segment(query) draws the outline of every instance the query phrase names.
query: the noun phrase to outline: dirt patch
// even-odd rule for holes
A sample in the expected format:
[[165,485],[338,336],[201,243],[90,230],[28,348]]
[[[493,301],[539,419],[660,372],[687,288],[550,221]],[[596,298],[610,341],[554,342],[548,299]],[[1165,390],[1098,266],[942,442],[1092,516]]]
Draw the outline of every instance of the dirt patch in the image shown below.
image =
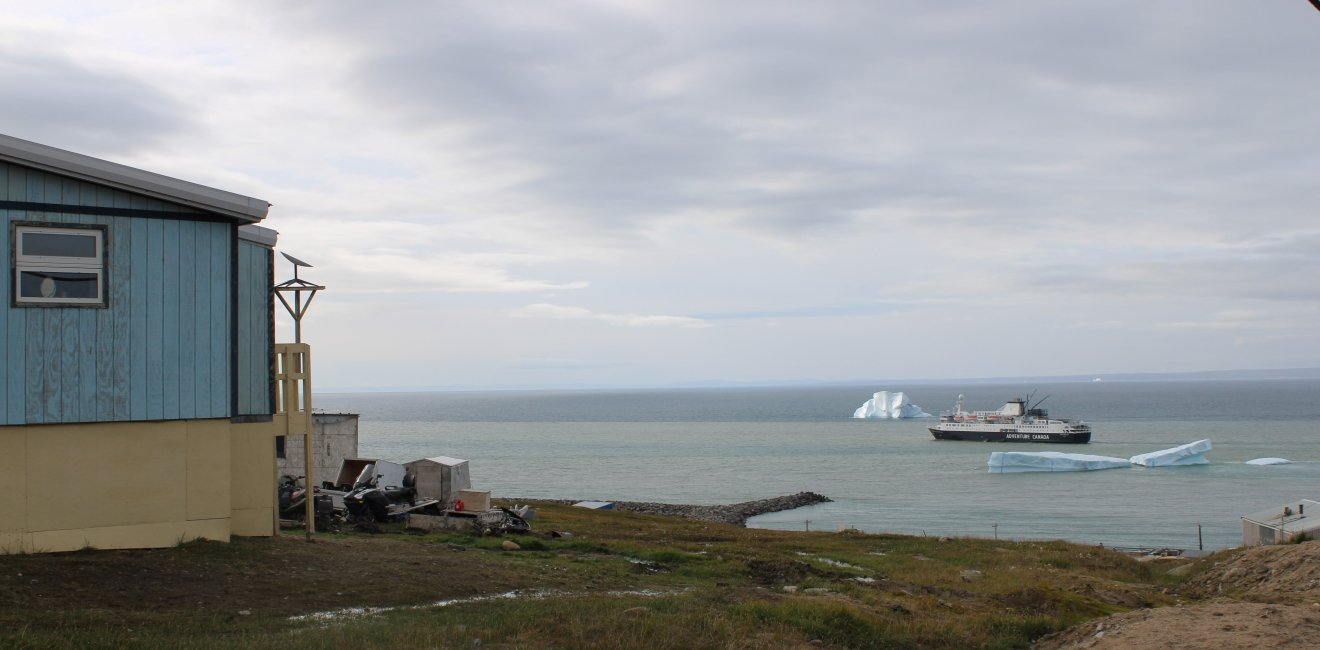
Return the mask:
[[1260,546],[1241,549],[1227,558],[1217,560],[1211,569],[1189,580],[1184,587],[1183,592],[1198,598],[1231,596],[1247,600],[1292,603],[1310,603],[1320,601],[1320,542],[1308,542],[1299,544]]
[[[1196,599],[1212,599],[1202,604],[1137,610],[1092,621],[1046,637],[1033,646],[1039,650],[1056,650],[1077,648],[1154,650],[1167,648],[1220,650],[1267,647],[1314,647],[1320,635],[1320,541],[1300,544],[1248,547],[1202,560],[1213,565],[1184,584],[1180,592]],[[1129,594],[1112,602],[1125,606],[1141,606],[1140,594]]]
[[1320,630],[1320,605],[1277,605],[1224,601],[1210,604],[1139,610],[1092,621],[1043,638],[1032,646],[1035,650],[1068,650],[1084,648],[1098,650],[1166,650],[1173,647],[1182,650],[1225,650],[1276,647],[1313,647]]
[[1029,589],[1003,594],[995,598],[1001,602],[1017,610],[1036,613],[1054,613],[1057,609],[1056,603],[1044,592],[1038,589],[1030,588]]
[[1073,591],[1078,594],[1095,598],[1106,603],[1130,609],[1135,609],[1149,607],[1153,604],[1146,594],[1136,590],[1122,589],[1111,586],[1099,588],[1091,584],[1087,584],[1082,587]]
[[202,609],[231,613],[241,610],[268,615],[290,615],[349,606],[389,606],[492,594],[527,587],[553,588],[556,578],[528,572],[485,559],[481,553],[461,551],[446,545],[421,544],[386,538],[319,539],[310,543],[299,537],[287,536],[279,538],[251,539],[236,538],[229,544],[198,542],[175,548],[0,556],[0,611],[23,608],[53,611],[83,609],[114,611],[195,611]]
[[804,562],[792,560],[785,561],[775,560],[750,560],[745,563],[751,576],[758,583],[766,585],[794,585],[816,572],[812,566]]

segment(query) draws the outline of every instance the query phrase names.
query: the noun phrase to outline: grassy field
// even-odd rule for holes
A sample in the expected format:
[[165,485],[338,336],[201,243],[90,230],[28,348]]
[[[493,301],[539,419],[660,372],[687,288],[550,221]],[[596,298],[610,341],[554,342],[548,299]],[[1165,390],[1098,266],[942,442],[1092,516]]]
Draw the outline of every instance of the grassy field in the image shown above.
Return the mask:
[[[775,648],[792,647],[909,648],[1022,648],[1041,636],[1107,614],[1176,602],[1175,589],[1184,578],[1167,572],[1178,563],[1142,562],[1109,550],[1058,542],[1020,542],[749,529],[670,518],[539,504],[534,534],[506,538],[406,532],[323,534],[310,544],[296,534],[274,539],[236,539],[229,544],[195,542],[168,549],[0,556],[0,646],[11,648],[231,648],[541,648]],[[519,550],[503,550],[506,539],[521,545]]]

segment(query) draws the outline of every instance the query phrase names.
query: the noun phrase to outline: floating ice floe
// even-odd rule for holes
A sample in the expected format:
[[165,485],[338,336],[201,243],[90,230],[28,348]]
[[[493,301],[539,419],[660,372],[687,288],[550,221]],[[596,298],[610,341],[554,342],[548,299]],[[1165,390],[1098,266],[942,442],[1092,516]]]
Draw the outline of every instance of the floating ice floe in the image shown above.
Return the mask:
[[1264,457],[1245,461],[1245,464],[1254,465],[1273,465],[1288,464],[1293,462],[1287,459],[1274,457]]
[[1125,467],[1130,465],[1129,459],[1094,455],[1048,451],[1046,452],[992,452],[988,461],[989,473],[1057,472],[1087,471]]
[[1129,459],[1132,464],[1148,467],[1194,465],[1208,464],[1209,462],[1205,457],[1205,453],[1211,450],[1211,443],[1208,438],[1183,445],[1159,451],[1136,455]]
[[860,419],[896,419],[932,417],[920,407],[911,403],[907,395],[903,392],[880,391],[876,393],[860,407],[855,412],[853,417]]
[[[1167,449],[1138,455],[1127,459],[1112,457],[1050,451],[1042,452],[992,452],[988,461],[989,473],[1057,472],[1089,471],[1138,465],[1147,467],[1209,464],[1205,455],[1211,448],[1211,441],[1206,439]],[[1249,464],[1262,465],[1282,464],[1292,462],[1282,458],[1262,458],[1245,462]]]

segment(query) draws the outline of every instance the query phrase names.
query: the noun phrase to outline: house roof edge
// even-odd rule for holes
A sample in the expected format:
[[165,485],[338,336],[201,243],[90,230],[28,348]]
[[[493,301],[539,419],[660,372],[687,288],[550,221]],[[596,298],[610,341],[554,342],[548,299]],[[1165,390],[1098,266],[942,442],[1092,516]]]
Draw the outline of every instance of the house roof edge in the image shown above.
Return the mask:
[[257,223],[267,216],[271,204],[266,201],[77,153],[0,134],[0,161],[56,173],[197,208],[232,218],[245,223]]

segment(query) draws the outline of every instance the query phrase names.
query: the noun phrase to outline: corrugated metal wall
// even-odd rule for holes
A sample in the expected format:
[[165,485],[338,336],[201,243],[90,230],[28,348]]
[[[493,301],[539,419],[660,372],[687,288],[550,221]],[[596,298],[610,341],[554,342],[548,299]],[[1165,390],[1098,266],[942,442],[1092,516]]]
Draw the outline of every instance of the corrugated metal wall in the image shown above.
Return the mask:
[[[257,268],[244,270],[250,300],[266,300],[264,306],[246,305],[241,319],[233,318],[231,262],[235,254],[236,224],[228,222],[2,210],[6,224],[0,231],[0,250],[12,262],[11,221],[100,224],[106,226],[107,308],[12,307],[13,277],[7,274],[0,295],[6,313],[0,320],[0,364],[8,370],[0,379],[0,420],[6,424],[175,419],[229,417],[233,411],[231,367],[237,357],[246,372],[239,385],[258,384],[268,397],[247,399],[248,413],[269,413],[269,351],[261,374],[250,356],[259,347],[269,348],[268,328],[246,331],[249,338],[231,358],[232,323],[237,320],[269,320],[269,250],[244,256]],[[196,210],[0,162],[0,200],[188,213]]]

